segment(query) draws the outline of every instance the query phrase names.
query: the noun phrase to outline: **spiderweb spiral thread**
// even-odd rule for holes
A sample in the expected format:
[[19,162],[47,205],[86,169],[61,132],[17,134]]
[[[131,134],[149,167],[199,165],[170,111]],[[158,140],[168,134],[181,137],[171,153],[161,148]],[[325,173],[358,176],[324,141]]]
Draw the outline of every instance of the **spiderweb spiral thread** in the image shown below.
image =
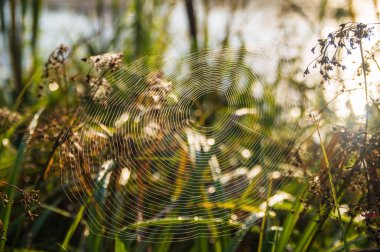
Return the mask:
[[[230,235],[245,228],[249,220],[253,221],[262,216],[261,204],[265,202],[270,182],[273,191],[279,188],[281,180],[275,177],[283,172],[281,165],[290,156],[290,148],[298,133],[296,124],[284,123],[290,104],[277,105],[275,101],[276,92],[262,74],[271,59],[261,54],[240,49],[213,50],[205,50],[179,58],[146,57],[124,66],[115,72],[106,74],[104,78],[111,91],[105,95],[87,100],[80,105],[73,117],[73,122],[70,126],[71,135],[60,150],[60,162],[62,166],[62,183],[72,203],[77,207],[85,205],[85,216],[92,232],[109,237],[117,236],[124,239],[142,238],[147,241],[160,242],[167,238],[159,236],[162,230],[171,231],[173,241],[187,240],[196,237],[212,237]],[[282,132],[286,137],[277,136],[274,132]]]

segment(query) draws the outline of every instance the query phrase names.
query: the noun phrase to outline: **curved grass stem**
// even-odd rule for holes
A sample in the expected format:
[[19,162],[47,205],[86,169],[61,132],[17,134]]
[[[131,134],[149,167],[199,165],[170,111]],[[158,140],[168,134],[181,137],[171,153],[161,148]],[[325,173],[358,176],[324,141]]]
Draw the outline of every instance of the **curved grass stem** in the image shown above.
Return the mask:
[[272,188],[272,178],[269,178],[269,187],[266,202],[266,206],[260,230],[259,242],[258,251],[259,252],[263,251],[263,243],[265,231],[266,224],[267,218],[267,216],[269,212],[269,199],[271,194]]
[[320,142],[324,160],[325,162],[328,174],[329,180],[330,185],[333,198],[334,204],[338,214],[338,219],[342,232],[342,238],[344,246],[345,251],[349,252],[348,242],[347,244],[345,228],[342,219],[339,207],[339,203],[337,199],[335,188],[331,172],[331,170],[328,158],[322,139],[320,134],[319,125],[317,121],[315,121],[316,128]]
[[365,88],[366,111],[365,122],[365,133],[363,143],[363,152],[361,156],[363,157],[362,162],[364,169],[365,176],[367,185],[367,197],[368,205],[370,205],[370,181],[368,172],[367,165],[364,158],[367,150],[368,127],[369,113],[369,101],[367,77],[367,70],[364,56],[364,52],[362,42],[360,39],[359,43],[360,49],[361,61],[363,73],[363,77]]

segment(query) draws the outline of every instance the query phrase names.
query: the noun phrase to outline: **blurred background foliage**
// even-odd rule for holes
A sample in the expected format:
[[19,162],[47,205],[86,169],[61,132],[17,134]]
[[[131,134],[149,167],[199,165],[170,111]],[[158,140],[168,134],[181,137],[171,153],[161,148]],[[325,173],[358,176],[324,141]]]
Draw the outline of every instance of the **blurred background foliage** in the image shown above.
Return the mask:
[[[339,24],[347,22],[379,22],[379,8],[377,0],[321,0],[317,1],[289,0],[250,1],[246,0],[179,0],[175,1],[139,0],[126,1],[118,0],[69,1],[49,0],[0,0],[0,138],[1,227],[2,237],[0,249],[20,251],[136,251],[338,251],[347,248],[371,248],[379,245],[379,192],[375,186],[377,182],[379,162],[378,108],[375,101],[378,93],[378,69],[374,68],[371,72],[360,71],[360,51],[348,59],[355,62],[347,69],[348,75],[337,69],[336,74],[341,80],[331,84],[320,85],[321,78],[313,74],[307,78],[302,77],[305,67],[314,57],[310,50],[319,38],[326,37],[329,33],[339,29]],[[246,206],[245,213],[265,215],[252,224],[248,218],[246,231],[224,237],[198,237],[188,241],[172,242],[173,236],[164,228],[161,235],[167,238],[168,243],[150,243],[143,240],[125,241],[116,237],[110,239],[90,233],[84,212],[85,204],[78,209],[67,198],[60,184],[57,149],[60,145],[62,131],[79,102],[77,89],[91,88],[76,74],[89,72],[89,65],[82,62],[81,58],[112,52],[122,53],[124,63],[129,64],[145,55],[170,56],[181,56],[207,48],[219,49],[228,47],[262,51],[271,58],[265,60],[265,71],[261,73],[273,89],[287,88],[290,97],[278,96],[268,105],[278,108],[288,98],[294,106],[282,123],[297,124],[302,130],[302,135],[288,140],[289,132],[276,130],[276,124],[281,115],[274,114],[270,123],[259,125],[258,131],[269,132],[280,141],[286,140],[289,144],[284,152],[293,154],[286,164],[289,172],[276,179],[285,186],[278,191],[285,191],[289,197],[281,198],[277,191],[262,195],[263,208],[254,204]],[[354,75],[367,76],[375,96],[370,106],[361,93],[351,95],[350,80],[356,88],[363,80],[352,80]],[[373,38],[365,50],[367,60],[377,64],[378,49]],[[325,118],[320,124],[314,121],[314,115],[308,116],[311,111],[324,111],[316,115]],[[284,148],[263,143],[264,153],[270,153],[270,149]],[[366,128],[360,118],[367,107],[368,120]],[[231,202],[238,204],[239,199],[249,197],[250,191],[237,197]],[[213,101],[215,106],[226,106],[222,99]],[[371,174],[358,171],[362,164]],[[341,206],[340,212],[335,208],[337,200]],[[266,156],[254,157],[262,162]],[[379,27],[374,27],[375,38]],[[364,151],[361,145],[364,133]],[[336,195],[330,190],[335,187]]]

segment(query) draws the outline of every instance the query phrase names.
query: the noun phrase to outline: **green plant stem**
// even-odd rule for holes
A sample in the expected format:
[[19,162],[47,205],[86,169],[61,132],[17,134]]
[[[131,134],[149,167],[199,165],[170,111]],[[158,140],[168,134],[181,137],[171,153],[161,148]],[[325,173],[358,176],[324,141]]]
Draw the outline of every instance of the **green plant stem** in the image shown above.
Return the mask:
[[20,192],[24,192],[25,191],[20,188],[14,185],[10,184],[6,183],[8,182],[0,181],[0,184],[4,184],[3,185],[9,186]]
[[24,96],[24,95],[28,89],[33,83],[37,76],[41,74],[41,68],[40,68],[36,71],[35,71],[31,78],[29,80],[23,87],[21,91],[17,97],[14,105],[13,108],[16,111],[19,107],[22,101],[22,99]]
[[263,219],[262,222],[260,230],[259,244],[258,248],[258,252],[261,252],[263,247],[263,241],[265,230],[265,226],[268,213],[269,207],[269,198],[271,193],[272,187],[272,178],[269,178],[269,185],[267,197],[266,202],[266,206]]
[[70,241],[72,236],[77,228],[82,218],[86,207],[90,201],[90,199],[86,204],[82,205],[79,210],[76,217],[70,227],[61,246],[61,250],[59,251],[67,251],[68,247]]
[[[362,42],[361,39],[359,44],[360,48],[361,60],[363,72],[363,76],[365,87],[365,92],[366,106],[368,106],[368,92],[367,75],[366,67],[365,63],[363,49]],[[365,134],[364,143],[364,147],[366,147],[367,134],[368,128],[368,110],[366,107],[366,117]]]
[[308,192],[308,188],[306,184],[303,184],[301,189],[302,193],[298,196],[296,201],[294,203],[292,208],[293,212],[288,213],[288,214],[283,225],[283,229],[280,233],[279,239],[277,243],[276,250],[274,251],[278,252],[285,251],[286,246],[290,243],[289,242],[291,236],[294,231],[294,228],[304,208],[301,202],[301,199],[305,198]]
[[342,238],[344,245],[345,250],[348,252],[349,250],[348,244],[347,244],[345,228],[342,219],[337,198],[335,189],[332,176],[329,162],[327,154],[321,137],[318,124],[316,121],[316,127],[319,139],[321,144],[321,148],[323,153],[323,157],[326,165],[331,189],[335,207],[337,211],[339,223],[342,230]]
[[369,205],[370,203],[370,181],[366,163],[364,160],[365,160],[365,153],[367,150],[368,121],[369,117],[368,106],[369,102],[368,101],[368,90],[367,77],[367,73],[363,50],[362,41],[360,40],[359,44],[360,48],[361,60],[363,72],[363,76],[365,87],[366,110],[365,134],[364,136],[363,145],[363,152],[362,156],[363,160],[362,162],[364,167],[365,176],[367,185],[367,199]]

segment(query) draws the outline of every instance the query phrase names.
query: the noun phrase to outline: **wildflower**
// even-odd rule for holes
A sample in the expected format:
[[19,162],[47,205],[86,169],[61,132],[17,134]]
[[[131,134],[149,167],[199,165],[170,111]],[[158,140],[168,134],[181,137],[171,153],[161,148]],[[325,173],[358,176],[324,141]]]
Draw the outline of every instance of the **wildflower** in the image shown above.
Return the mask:
[[304,77],[310,73],[308,68],[312,64],[314,64],[313,68],[319,67],[319,71],[324,81],[329,81],[331,77],[328,72],[332,71],[335,68],[339,68],[345,71],[346,66],[342,65],[339,59],[335,58],[338,54],[338,50],[345,49],[347,54],[351,54],[351,49],[355,49],[357,45],[361,43],[363,39],[369,39],[373,33],[373,27],[369,27],[368,25],[360,23],[349,23],[340,25],[340,29],[332,33],[328,34],[327,38],[318,40],[317,43],[311,50],[314,55],[317,47],[319,47],[319,54],[307,67],[304,73]]
[[7,195],[1,192],[0,193],[0,201],[2,201],[4,207],[5,207],[9,204],[9,200]]
[[12,111],[5,107],[1,108],[0,109],[0,128],[2,129],[6,129],[10,127],[13,124],[19,121],[21,117],[19,113],[15,112]]
[[310,72],[308,68],[307,67],[303,74],[305,78],[306,75],[310,74]]
[[30,190],[32,191],[23,191],[23,196],[20,202],[26,210],[28,210],[35,204],[40,204],[39,201],[39,191],[35,190]]
[[33,213],[32,211],[28,210],[26,213],[26,218],[30,221],[34,221],[37,216],[38,218],[38,214]]
[[44,74],[43,78],[50,78],[51,74],[52,73],[56,74],[63,66],[69,54],[70,50],[67,46],[66,46],[62,44],[52,52],[49,57],[46,63],[45,64]]
[[108,53],[104,54],[95,56],[91,56],[87,58],[83,58],[82,61],[85,62],[92,63],[96,70],[96,71],[100,72],[104,71],[108,71],[108,70],[112,72],[116,71],[120,66],[122,59],[123,55],[119,53]]
[[90,86],[91,90],[91,95],[95,101],[98,101],[103,100],[111,93],[112,89],[112,88],[108,81],[104,78],[99,79],[92,77],[90,77],[89,82],[88,82]]

